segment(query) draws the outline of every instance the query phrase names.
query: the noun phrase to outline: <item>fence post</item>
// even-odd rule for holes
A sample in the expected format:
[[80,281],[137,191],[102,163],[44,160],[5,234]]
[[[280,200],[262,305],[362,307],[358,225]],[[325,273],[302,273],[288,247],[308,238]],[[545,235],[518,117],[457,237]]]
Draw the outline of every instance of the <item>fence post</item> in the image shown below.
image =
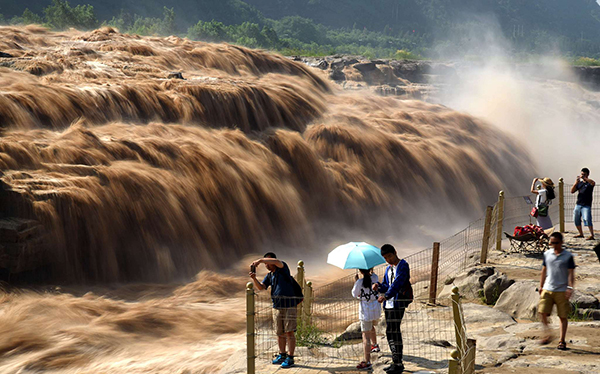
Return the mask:
[[248,282],[246,286],[246,310],[247,318],[246,320],[247,328],[247,374],[255,374],[255,297],[252,282]]
[[312,308],[313,297],[312,282],[308,281],[306,285],[304,296],[303,307],[303,314],[304,320],[306,324],[310,324]]
[[565,212],[564,191],[564,180],[561,176],[561,178],[559,178],[559,220],[560,222],[559,229],[561,233],[565,232]]
[[433,245],[432,261],[431,268],[430,278],[429,293],[429,304],[434,305],[436,304],[437,290],[438,270],[439,260],[440,242],[434,242]]
[[501,251],[502,234],[503,230],[504,208],[504,191],[500,191],[497,204],[497,215],[496,220],[497,218],[496,248],[497,251]]
[[464,368],[464,373],[467,374],[474,374],[475,372],[476,349],[476,340],[474,339],[467,339],[467,354],[466,352],[465,360],[463,360],[463,363],[465,363]]
[[457,347],[459,354],[459,359],[462,361],[465,356],[466,348],[466,336],[464,328],[463,321],[462,311],[460,307],[460,300],[459,289],[455,285],[452,289],[451,299],[452,299],[453,316],[455,331]]
[[461,374],[460,362],[459,359],[460,355],[458,351],[454,349],[451,353],[451,358],[449,361],[449,367],[448,374]]
[[482,246],[480,256],[480,263],[484,265],[487,261],[487,257],[489,245],[489,241],[491,234],[490,229],[491,231],[491,224],[493,208],[492,206],[487,206],[486,211],[484,229],[482,241]]

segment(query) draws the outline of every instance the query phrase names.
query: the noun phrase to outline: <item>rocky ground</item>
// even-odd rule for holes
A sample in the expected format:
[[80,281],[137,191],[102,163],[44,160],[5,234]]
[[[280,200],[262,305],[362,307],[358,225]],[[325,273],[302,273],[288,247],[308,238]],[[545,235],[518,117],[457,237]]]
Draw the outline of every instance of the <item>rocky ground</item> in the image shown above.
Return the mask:
[[[543,374],[574,373],[590,374],[600,372],[600,282],[600,263],[592,248],[598,243],[572,238],[574,234],[566,234],[566,246],[575,256],[576,266],[576,292],[571,301],[577,305],[570,318],[567,340],[568,351],[560,351],[556,349],[558,342],[558,320],[554,315],[551,319],[555,339],[548,345],[540,345],[541,325],[537,320],[538,287],[542,260],[540,253],[518,253],[490,252],[487,265],[475,267],[447,282],[438,299],[442,304],[446,304],[452,287],[457,286],[463,298],[463,307],[468,338],[476,339],[476,373],[500,373]],[[418,356],[412,352],[405,352],[406,373],[447,373],[446,361],[440,359],[440,350],[427,357],[429,351],[424,347],[432,342],[418,341],[419,347],[413,347],[415,352],[426,352]],[[299,357],[298,366],[291,372],[316,374],[352,372],[356,362],[346,359],[306,360]],[[442,306],[432,309],[424,309],[414,312],[417,316],[413,315],[403,322],[403,332],[415,328],[412,321],[422,320],[425,315],[432,321],[451,308]],[[244,373],[246,368],[244,351],[227,364],[221,374]],[[389,349],[383,341],[382,353],[374,356],[374,373],[384,373],[383,368],[390,362]],[[284,370],[269,364],[265,357],[257,362],[257,373],[272,373]],[[441,323],[438,332],[439,337],[448,337],[454,327],[448,323]],[[360,349],[358,345],[345,346],[342,355],[348,357]],[[356,333],[356,326],[351,326],[346,333]],[[384,332],[381,326],[378,335],[383,339]],[[446,347],[448,356],[453,347]],[[299,356],[306,356],[309,352],[301,352]]]

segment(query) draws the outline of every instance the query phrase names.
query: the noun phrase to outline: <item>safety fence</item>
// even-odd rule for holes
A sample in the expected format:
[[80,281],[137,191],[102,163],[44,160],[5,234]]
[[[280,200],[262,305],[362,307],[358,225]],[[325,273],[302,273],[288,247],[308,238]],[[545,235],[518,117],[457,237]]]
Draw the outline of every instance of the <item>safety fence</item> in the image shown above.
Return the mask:
[[[536,222],[529,214],[535,202],[535,195],[505,197],[501,190],[497,203],[487,208],[483,216],[472,222],[464,230],[421,251],[403,258],[409,263],[415,299],[406,309],[402,324],[405,361],[416,362],[419,367],[438,371],[447,370],[451,373],[474,373],[475,342],[466,339],[466,328],[458,296],[451,291],[454,278],[465,270],[478,264],[486,264],[489,249],[502,250],[506,232],[512,234],[514,227]],[[350,368],[363,359],[363,350],[359,325],[358,301],[350,295],[356,276],[351,274],[314,290],[309,282],[305,282],[303,266],[299,266],[297,278],[304,289],[305,299],[298,310],[296,339],[298,343],[296,358],[303,363],[298,367],[323,367]],[[256,293],[249,288],[255,308],[248,318],[250,336],[253,340],[253,347],[248,346],[248,373],[255,360],[267,362],[278,353],[275,318],[272,302],[268,293]],[[561,177],[556,193],[557,197],[550,207],[549,214],[553,224],[561,231],[565,231],[565,224],[574,222],[572,212],[576,204],[576,195],[569,194],[571,186],[565,186]],[[390,350],[385,341],[379,341],[382,352],[375,356],[390,355]],[[373,268],[373,272],[382,280],[386,265]],[[385,325],[383,321],[376,329],[378,338],[385,336]],[[599,217],[600,212],[596,204],[592,209],[593,218]],[[600,189],[595,189],[594,198],[598,202]]]

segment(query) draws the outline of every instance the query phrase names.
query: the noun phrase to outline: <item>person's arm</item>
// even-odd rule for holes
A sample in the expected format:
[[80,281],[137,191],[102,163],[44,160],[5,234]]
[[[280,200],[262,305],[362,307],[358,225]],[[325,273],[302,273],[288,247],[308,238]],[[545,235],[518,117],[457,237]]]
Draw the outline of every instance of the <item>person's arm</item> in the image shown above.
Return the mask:
[[580,177],[578,176],[575,182],[572,186],[571,188],[571,192],[572,194],[576,193],[578,189],[578,185],[580,181]]
[[355,283],[352,290],[352,296],[355,298],[360,298],[360,290],[362,287],[362,280],[358,279]]
[[397,268],[397,275],[393,282],[385,293],[385,298],[389,300],[393,298],[397,295],[400,290],[408,280],[410,275],[409,265],[404,261],[399,264]]
[[545,282],[547,269],[545,265],[542,267],[542,271],[541,273],[539,290],[538,291],[541,295],[543,288]]
[[573,293],[575,284],[575,276],[574,272],[575,268],[575,264],[572,255],[568,263],[568,267],[569,271],[568,276],[568,287],[565,295],[567,299],[570,299]]
[[595,181],[592,180],[588,178],[585,178],[584,181],[588,183],[592,186],[595,186]]
[[256,268],[259,264],[272,265],[273,265],[279,268],[283,268],[283,262],[277,259],[271,258],[261,258],[252,262],[251,266],[256,266]]
[[259,281],[256,277],[256,273],[252,272],[250,272],[250,277],[252,280],[255,286],[258,290],[264,290],[268,287],[266,285]]
[[388,275],[389,265],[386,269],[383,279],[383,282],[379,283],[378,284],[378,288],[376,291],[383,293],[387,291],[389,288],[389,284]]
[[535,190],[535,185],[538,180],[539,180],[538,178],[534,178],[531,186],[531,193],[536,194],[538,194],[538,192],[539,191]]

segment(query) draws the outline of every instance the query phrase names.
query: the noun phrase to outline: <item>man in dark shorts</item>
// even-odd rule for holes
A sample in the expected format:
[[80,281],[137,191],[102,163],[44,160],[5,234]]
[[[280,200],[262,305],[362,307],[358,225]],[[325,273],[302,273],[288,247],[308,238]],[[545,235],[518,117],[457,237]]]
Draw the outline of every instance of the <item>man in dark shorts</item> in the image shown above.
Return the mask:
[[[271,362],[275,365],[281,365],[282,368],[289,368],[294,366],[294,353],[296,344],[295,333],[297,326],[297,305],[299,301],[295,296],[289,267],[286,263],[277,259],[275,253],[269,252],[263,258],[252,262],[251,266],[254,270],[261,264],[265,265],[269,272],[261,283],[256,277],[256,273],[251,271],[250,276],[258,290],[265,290],[271,286],[271,296],[275,313],[276,325],[279,349],[279,355]],[[286,352],[286,342],[288,350]]]
[[579,238],[583,238],[584,236],[581,223],[583,219],[584,225],[588,227],[591,235],[586,240],[595,240],[592,219],[591,209],[593,198],[593,190],[595,186],[595,181],[589,179],[590,172],[588,168],[583,168],[580,173],[571,189],[572,194],[578,192],[576,205],[574,209],[574,222],[579,234],[574,237]]
[[573,255],[562,247],[563,239],[562,233],[555,232],[550,235],[550,246],[553,247],[544,253],[544,257],[539,289],[540,297],[538,309],[544,329],[545,336],[541,341],[542,345],[550,342],[550,336],[548,324],[548,318],[555,303],[557,307],[557,313],[560,320],[560,341],[557,348],[561,350],[566,350],[566,335],[568,324],[568,315],[570,311],[570,305],[569,300],[573,292],[575,277],[574,270],[575,266]]

